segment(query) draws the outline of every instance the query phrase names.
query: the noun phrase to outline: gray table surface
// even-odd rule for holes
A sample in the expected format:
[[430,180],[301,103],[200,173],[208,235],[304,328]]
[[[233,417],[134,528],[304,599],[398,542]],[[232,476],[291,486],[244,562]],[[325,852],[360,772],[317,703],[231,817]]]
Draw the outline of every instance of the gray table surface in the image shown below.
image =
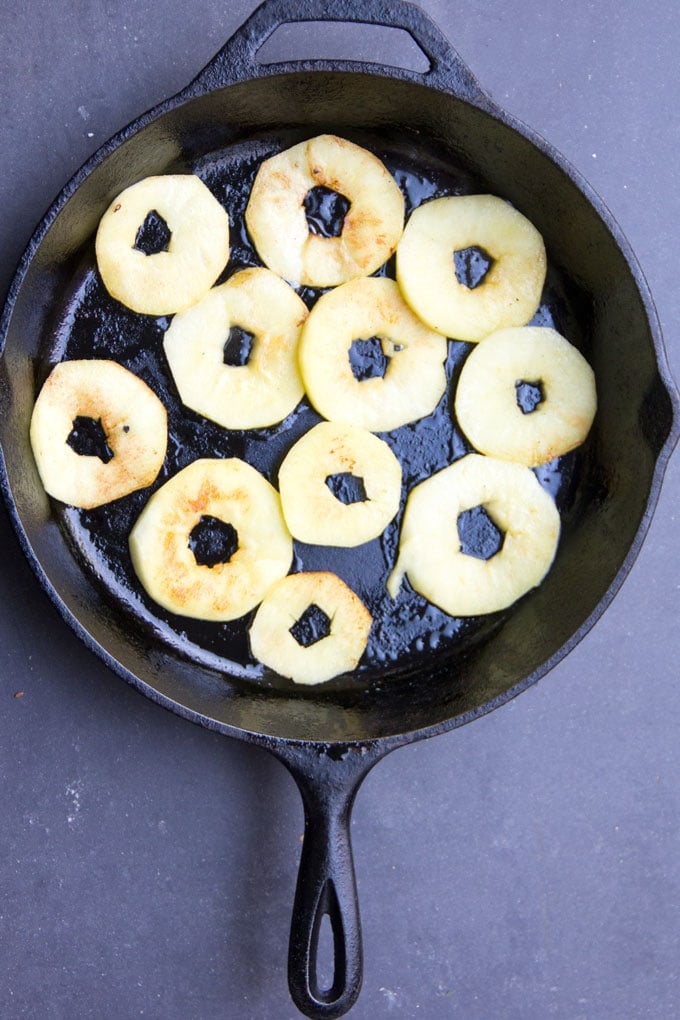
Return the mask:
[[[680,1017],[680,746],[678,513],[680,457],[672,459],[649,536],[630,577],[598,625],[562,663],[524,696],[468,727],[392,754],[368,778],[356,803],[353,832],[365,941],[365,980],[353,1017],[600,1020]],[[23,559],[3,509],[0,632],[0,1017],[7,1018],[294,1018],[285,978],[287,934],[302,830],[302,810],[294,785],[282,767],[260,750],[208,733],[156,707],[116,678],[78,642],[51,607]],[[655,297],[674,374],[680,379],[678,225],[680,221],[679,14],[668,0],[583,0],[421,0],[493,98],[559,148],[601,194],[636,251]],[[4,288],[39,216],[80,164],[118,128],[190,80],[255,6],[252,0],[153,0],[57,3],[29,0],[21,5],[0,4],[0,285]],[[410,58],[402,39],[326,28],[280,32],[267,56],[376,56],[388,63]]]

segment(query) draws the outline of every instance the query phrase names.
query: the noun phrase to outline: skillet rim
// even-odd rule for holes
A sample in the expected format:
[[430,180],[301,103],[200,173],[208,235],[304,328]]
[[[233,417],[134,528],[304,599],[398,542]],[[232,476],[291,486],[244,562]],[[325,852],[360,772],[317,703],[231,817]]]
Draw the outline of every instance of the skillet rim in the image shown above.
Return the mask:
[[[20,546],[45,593],[77,637],[113,671],[144,696],[185,719],[212,730],[270,748],[278,746],[317,748],[322,751],[335,747],[358,748],[379,747],[386,752],[396,746],[452,730],[494,710],[517,696],[548,673],[583,639],[615,597],[638,556],[655,511],[666,466],[680,434],[680,402],[669,368],[658,316],[651,293],[634,251],[603,200],[562,154],[536,132],[502,110],[480,90],[474,100],[459,95],[439,82],[430,82],[427,75],[357,62],[306,61],[263,65],[262,77],[323,72],[346,72],[374,78],[408,80],[421,87],[448,95],[494,118],[523,137],[561,170],[583,195],[590,209],[601,221],[622,254],[642,302],[653,348],[658,376],[672,408],[669,429],[656,457],[644,510],[633,539],[608,588],[583,622],[551,656],[511,687],[482,704],[426,726],[363,739],[349,740],[307,739],[274,735],[225,723],[172,699],[131,671],[96,640],[74,612],[69,609],[50,580],[25,531],[11,488],[0,435],[0,486]],[[207,93],[195,85],[205,73],[205,68],[186,88],[140,115],[102,144],[72,176],[48,208],[28,242],[9,287],[0,322],[0,363],[5,359],[5,344],[12,315],[26,274],[57,216],[83,183],[116,149],[167,114]],[[229,88],[232,82],[206,91],[210,94]]]

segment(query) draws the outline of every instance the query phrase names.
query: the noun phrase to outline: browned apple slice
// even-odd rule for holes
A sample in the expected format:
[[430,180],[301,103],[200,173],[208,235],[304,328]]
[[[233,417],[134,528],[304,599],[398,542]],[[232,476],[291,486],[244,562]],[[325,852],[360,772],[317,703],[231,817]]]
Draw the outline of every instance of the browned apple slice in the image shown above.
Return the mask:
[[214,621],[227,621],[241,617],[257,605],[274,582],[286,574],[292,562],[292,539],[283,519],[278,493],[256,469],[236,458],[224,459],[202,459],[189,464],[153,494],[133,527],[129,541],[134,568],[147,593],[161,606],[180,615]]
[[[246,225],[261,259],[268,267],[291,283],[320,287],[335,286],[357,277],[370,275],[392,255],[402,234],[404,222],[404,199],[395,181],[380,160],[364,148],[335,135],[321,135],[298,144],[265,160],[260,167],[254,182],[246,212]],[[348,199],[349,206],[337,236],[325,236],[310,231],[305,205],[308,194],[319,187]]]
[[112,501],[151,484],[156,478],[165,458],[167,442],[167,415],[164,405],[144,381],[119,364],[110,360],[85,359],[65,361],[57,364],[46,380],[35,403],[30,426],[31,444],[43,485],[50,495],[68,504],[87,509]]

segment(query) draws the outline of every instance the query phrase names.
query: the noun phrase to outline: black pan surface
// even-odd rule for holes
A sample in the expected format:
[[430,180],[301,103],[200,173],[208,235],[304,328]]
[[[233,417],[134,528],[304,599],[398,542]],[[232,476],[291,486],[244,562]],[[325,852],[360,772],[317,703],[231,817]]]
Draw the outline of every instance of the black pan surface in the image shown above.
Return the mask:
[[[44,359],[38,366],[37,385],[59,360],[97,357],[117,359],[150,384],[169,412],[170,452],[154,487],[88,512],[58,505],[54,508],[61,528],[92,574],[100,579],[115,611],[127,611],[132,627],[142,619],[147,633],[158,635],[185,658],[230,674],[245,692],[254,683],[259,691],[277,690],[282,696],[305,697],[304,690],[264,669],[251,655],[246,634],[253,614],[230,624],[207,624],[165,613],[148,597],[137,580],[124,541],[151,492],[197,457],[236,456],[255,466],[276,487],[280,462],[298,438],[321,419],[306,399],[278,427],[230,432],[183,407],[161,346],[171,318],[138,316],[110,298],[100,279],[90,243],[52,315]],[[510,613],[455,620],[415,593],[406,582],[396,601],[387,594],[386,581],[395,561],[402,516],[401,512],[381,537],[353,551],[295,543],[295,570],[332,569],[361,597],[375,620],[359,669],[324,686],[323,698],[333,691],[348,704],[355,703],[366,687],[395,686],[401,674],[416,674],[432,653],[458,655],[501,626]],[[224,279],[245,268],[262,265],[245,227],[245,209],[256,170],[263,160],[305,137],[299,130],[263,132],[201,157],[180,169],[195,172],[230,210],[232,250]],[[473,345],[451,342],[447,362],[448,388],[434,412],[419,421],[381,435],[398,457],[403,469],[402,506],[411,487],[473,449],[455,424],[452,405],[458,374]],[[406,216],[423,201],[444,195],[481,193],[486,187],[413,135],[393,129],[368,135],[352,132],[352,140],[375,152],[392,173],[407,197]],[[532,322],[556,328],[582,350],[587,349],[589,304],[573,279],[551,265],[540,308]],[[537,474],[562,511],[565,531],[577,521],[584,495],[579,491],[579,476],[589,454],[581,449],[537,470]],[[323,291],[298,288],[309,308]],[[394,259],[376,274],[394,278]]]

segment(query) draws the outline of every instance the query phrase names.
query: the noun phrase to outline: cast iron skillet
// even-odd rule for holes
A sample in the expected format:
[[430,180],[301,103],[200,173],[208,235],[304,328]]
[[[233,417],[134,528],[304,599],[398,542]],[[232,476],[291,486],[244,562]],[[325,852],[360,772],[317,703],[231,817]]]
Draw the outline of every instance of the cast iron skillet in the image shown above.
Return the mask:
[[[417,7],[395,0],[266,0],[186,89],[143,116],[104,145],[65,187],[33,235],[10,289],[1,324],[0,423],[2,489],[23,549],[44,588],[71,627],[112,669],[147,696],[194,722],[267,748],[287,766],[299,785],[305,806],[305,831],[290,939],[289,984],[295,1002],[309,1017],[339,1017],[351,1007],[359,992],[362,970],[360,928],[349,836],[350,811],[358,788],[372,766],[395,747],[462,725],[506,702],[542,677],[585,635],[613,597],[636,558],[658,497],[663,472],[679,432],[676,394],[668,372],[657,318],[639,266],[611,216],[575,170],[545,142],[497,108],[428,17]],[[214,654],[199,654],[186,637],[148,622],[120,597],[114,598],[88,564],[62,511],[44,495],[30,451],[28,428],[33,402],[63,324],[53,314],[80,275],[101,213],[122,188],[147,175],[191,168],[206,155],[235,145],[247,152],[278,131],[304,137],[324,131],[383,140],[398,137],[402,154],[438,153],[467,176],[514,203],[543,233],[556,283],[544,313],[571,321],[598,380],[598,416],[585,448],[555,474],[555,492],[563,514],[563,535],[555,564],[542,586],[491,623],[413,658],[363,670],[360,677],[303,692],[266,679],[254,682]],[[315,20],[372,23],[407,30],[431,62],[422,74],[374,64],[319,61],[260,65],[255,56],[267,37],[283,23]],[[335,972],[331,988],[319,987],[316,963],[319,928],[327,914],[334,934]]]

